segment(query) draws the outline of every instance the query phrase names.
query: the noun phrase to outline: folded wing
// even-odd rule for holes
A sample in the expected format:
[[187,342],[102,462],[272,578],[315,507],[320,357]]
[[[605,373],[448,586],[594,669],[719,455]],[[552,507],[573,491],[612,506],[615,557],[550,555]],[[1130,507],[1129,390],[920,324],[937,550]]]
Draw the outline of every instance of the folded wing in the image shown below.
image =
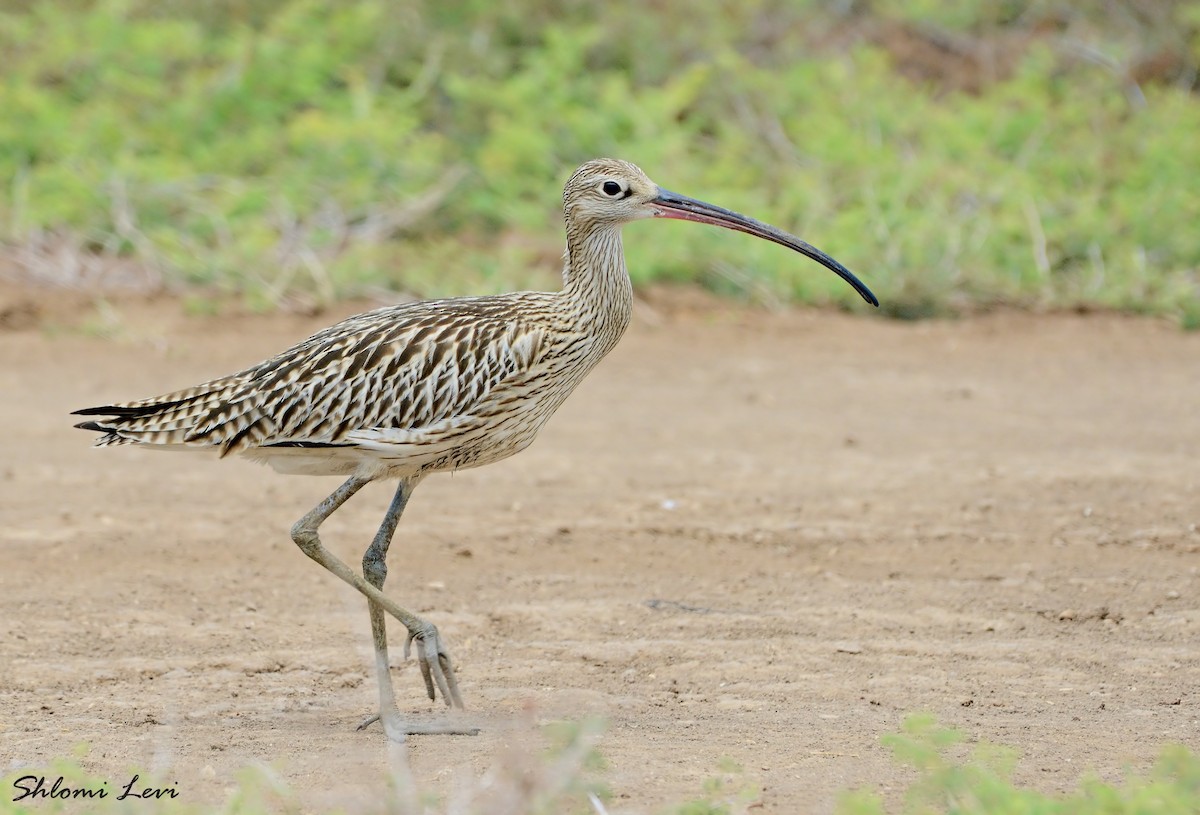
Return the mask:
[[271,359],[236,374],[156,398],[77,411],[81,415],[101,417],[76,426],[103,433],[96,445],[131,443],[181,448],[217,448],[222,456],[259,447],[286,446],[301,448],[353,446],[365,431],[418,438],[426,428],[445,428],[466,417],[496,388],[535,365],[542,350],[543,332],[515,318],[505,299],[485,297],[423,302],[381,309],[354,317],[324,330]]

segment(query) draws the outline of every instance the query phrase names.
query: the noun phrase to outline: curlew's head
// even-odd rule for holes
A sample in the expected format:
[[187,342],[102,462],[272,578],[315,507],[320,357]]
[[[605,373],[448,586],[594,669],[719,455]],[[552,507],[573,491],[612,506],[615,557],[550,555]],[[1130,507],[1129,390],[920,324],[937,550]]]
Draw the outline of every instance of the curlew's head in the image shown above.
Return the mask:
[[603,158],[589,161],[578,168],[568,181],[564,190],[564,208],[569,230],[600,225],[618,226],[626,222],[653,217],[694,221],[740,231],[784,246],[811,258],[842,277],[870,304],[879,306],[878,299],[857,277],[833,258],[802,240],[765,223],[729,210],[663,189],[656,184],[636,165],[623,160]]

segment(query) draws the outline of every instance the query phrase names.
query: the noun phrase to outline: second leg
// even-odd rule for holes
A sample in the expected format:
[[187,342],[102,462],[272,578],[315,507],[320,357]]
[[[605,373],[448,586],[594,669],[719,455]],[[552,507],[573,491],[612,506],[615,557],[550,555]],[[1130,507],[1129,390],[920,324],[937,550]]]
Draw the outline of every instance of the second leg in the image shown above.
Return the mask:
[[[476,733],[478,729],[449,726],[444,724],[424,725],[404,722],[398,712],[391,678],[386,626],[386,616],[383,608],[376,602],[368,600],[379,694],[379,714],[368,717],[358,728],[363,729],[378,719],[390,739],[400,742],[406,734],[429,733]],[[401,480],[384,519],[371,544],[364,554],[362,563],[364,578],[374,587],[381,590],[387,577],[387,553],[400,519],[419,478]],[[426,660],[419,660],[428,695],[435,699],[435,686]],[[452,700],[460,696],[453,673],[448,673],[447,678]],[[405,656],[415,635],[410,630],[405,649]]]

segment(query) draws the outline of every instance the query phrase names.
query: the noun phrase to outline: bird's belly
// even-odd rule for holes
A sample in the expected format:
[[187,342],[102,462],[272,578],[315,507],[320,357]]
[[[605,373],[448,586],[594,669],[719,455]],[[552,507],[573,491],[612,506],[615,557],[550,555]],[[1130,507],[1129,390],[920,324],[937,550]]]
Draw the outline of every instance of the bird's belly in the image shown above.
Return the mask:
[[277,472],[288,475],[341,476],[361,474],[364,462],[362,455],[355,448],[349,447],[310,448],[273,447],[259,447],[246,450],[242,455],[251,460],[268,464]]
[[421,472],[429,472],[473,468],[496,462],[522,451],[532,443],[542,428],[574,389],[579,379],[567,378],[552,382],[544,377],[529,383],[514,383],[502,393],[496,394],[479,412],[479,422],[475,431],[467,434],[443,455],[422,465]]
[[486,465],[502,460],[523,450],[532,443],[545,420],[545,417],[535,425],[493,430],[482,443],[469,443],[461,446],[452,452],[445,462],[432,463],[424,468],[428,471],[464,469]]

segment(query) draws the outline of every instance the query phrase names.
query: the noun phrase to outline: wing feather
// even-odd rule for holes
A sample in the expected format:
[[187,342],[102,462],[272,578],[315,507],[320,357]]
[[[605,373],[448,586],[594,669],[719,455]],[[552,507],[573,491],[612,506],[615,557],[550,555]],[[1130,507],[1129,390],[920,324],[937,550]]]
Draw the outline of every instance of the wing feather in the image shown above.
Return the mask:
[[136,443],[218,447],[223,455],[272,444],[334,445],[346,442],[351,433],[376,430],[402,435],[411,430],[414,443],[423,435],[420,429],[442,426],[472,412],[499,385],[535,365],[544,346],[545,332],[537,320],[528,319],[529,307],[514,308],[513,295],[423,302],[381,309],[354,317],[321,331],[271,359],[233,375],[161,397],[79,411],[81,415],[108,416],[79,426],[106,433],[97,444]]

